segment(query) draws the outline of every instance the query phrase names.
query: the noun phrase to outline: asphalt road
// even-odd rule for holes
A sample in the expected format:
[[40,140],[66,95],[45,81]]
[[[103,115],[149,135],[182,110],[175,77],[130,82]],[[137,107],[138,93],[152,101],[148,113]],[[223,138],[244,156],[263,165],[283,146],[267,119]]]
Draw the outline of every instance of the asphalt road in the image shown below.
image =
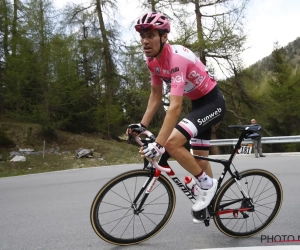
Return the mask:
[[[128,247],[120,247],[108,244],[102,240],[94,233],[89,220],[90,207],[94,197],[100,188],[110,179],[120,173],[129,170],[142,168],[137,164],[90,168],[5,178],[0,178],[0,250],[33,250],[37,249],[54,250],[74,250],[99,249],[104,250],[127,249],[145,249],[174,250],[258,246],[299,245],[300,250],[300,225],[299,221],[300,213],[299,205],[300,179],[300,154],[279,154],[277,155],[269,155],[265,158],[257,158],[241,155],[237,156],[234,163],[238,170],[243,170],[253,168],[259,168],[268,170],[275,174],[282,184],[284,196],[283,203],[280,213],[272,224],[260,234],[244,239],[235,239],[222,234],[216,227],[212,220],[210,227],[193,224],[190,212],[191,208],[191,203],[176,186],[177,202],[174,214],[170,221],[158,235],[141,244]],[[182,178],[188,173],[175,162],[170,162],[178,177]],[[216,177],[221,176],[222,166],[212,162],[213,169]],[[294,238],[296,242],[270,242],[276,236],[278,241],[281,236],[281,240]],[[269,237],[269,243],[265,238]]]

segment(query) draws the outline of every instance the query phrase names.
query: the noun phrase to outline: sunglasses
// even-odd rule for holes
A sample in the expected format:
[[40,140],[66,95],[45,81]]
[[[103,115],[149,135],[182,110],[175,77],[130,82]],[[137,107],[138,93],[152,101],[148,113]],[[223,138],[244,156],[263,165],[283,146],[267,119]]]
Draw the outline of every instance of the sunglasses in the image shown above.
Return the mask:
[[137,32],[140,32],[146,30],[154,30],[154,26],[151,24],[137,24],[139,25],[135,25],[135,28]]

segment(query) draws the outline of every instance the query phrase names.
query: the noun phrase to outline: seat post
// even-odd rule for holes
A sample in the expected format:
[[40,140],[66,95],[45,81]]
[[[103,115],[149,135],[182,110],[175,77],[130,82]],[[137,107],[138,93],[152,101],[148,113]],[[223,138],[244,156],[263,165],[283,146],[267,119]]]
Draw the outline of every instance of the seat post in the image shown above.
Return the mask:
[[243,140],[244,140],[246,132],[245,134],[245,131],[242,131],[237,142],[229,159],[229,160],[231,163],[233,159],[236,153],[237,153],[241,146]]

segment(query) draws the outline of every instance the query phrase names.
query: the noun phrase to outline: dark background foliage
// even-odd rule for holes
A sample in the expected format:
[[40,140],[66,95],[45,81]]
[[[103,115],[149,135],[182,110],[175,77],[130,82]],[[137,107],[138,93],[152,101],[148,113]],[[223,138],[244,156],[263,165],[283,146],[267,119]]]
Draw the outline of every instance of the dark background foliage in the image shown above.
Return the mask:
[[[35,123],[41,125],[41,137],[56,139],[56,129],[76,133],[100,133],[105,138],[120,140],[128,124],[139,122],[146,108],[150,89],[149,75],[138,40],[128,44],[124,42],[120,33],[120,22],[115,16],[118,4],[116,0],[105,1],[93,0],[88,8],[78,5],[70,5],[62,11],[56,10],[51,1],[31,0],[26,1],[8,0],[0,0],[0,116],[9,118],[19,122]],[[283,47],[275,43],[273,53],[248,68],[242,68],[241,54],[247,37],[243,33],[243,25],[245,21],[245,9],[249,1],[179,1],[174,0],[164,1],[153,1],[140,1],[141,7],[169,13],[176,36],[170,43],[179,43],[193,50],[213,73],[217,68],[225,73],[224,77],[218,79],[218,83],[225,96],[228,109],[224,120],[214,128],[212,138],[237,138],[236,132],[228,129],[229,124],[249,124],[253,117],[263,126],[262,136],[299,135],[300,105],[300,38]],[[167,88],[162,104],[150,127],[154,134],[158,132],[166,111],[165,103],[169,102]],[[269,145],[266,151],[299,150],[296,145]],[[208,15],[204,8],[213,5],[222,5],[224,13]],[[185,99],[182,117],[188,113],[190,103]],[[194,11],[188,14],[188,8],[181,8],[188,3]],[[12,145],[8,137],[4,145]],[[231,150],[225,147],[219,151]],[[193,18],[186,19],[187,14]]]

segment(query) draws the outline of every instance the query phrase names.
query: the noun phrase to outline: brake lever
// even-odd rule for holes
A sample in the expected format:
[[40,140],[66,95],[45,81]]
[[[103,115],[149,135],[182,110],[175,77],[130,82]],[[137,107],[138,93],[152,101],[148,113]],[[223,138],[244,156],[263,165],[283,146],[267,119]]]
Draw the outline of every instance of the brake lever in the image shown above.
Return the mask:
[[[158,164],[157,160],[155,158],[153,159],[146,157],[147,161],[151,162],[155,168],[163,172],[170,173],[172,170],[169,168],[164,168],[159,165]],[[141,133],[142,134],[144,134],[148,136],[148,138],[155,141],[155,137],[150,131],[146,130]],[[139,135],[135,137],[135,139],[140,146],[143,146],[143,144],[140,137],[139,136]]]

